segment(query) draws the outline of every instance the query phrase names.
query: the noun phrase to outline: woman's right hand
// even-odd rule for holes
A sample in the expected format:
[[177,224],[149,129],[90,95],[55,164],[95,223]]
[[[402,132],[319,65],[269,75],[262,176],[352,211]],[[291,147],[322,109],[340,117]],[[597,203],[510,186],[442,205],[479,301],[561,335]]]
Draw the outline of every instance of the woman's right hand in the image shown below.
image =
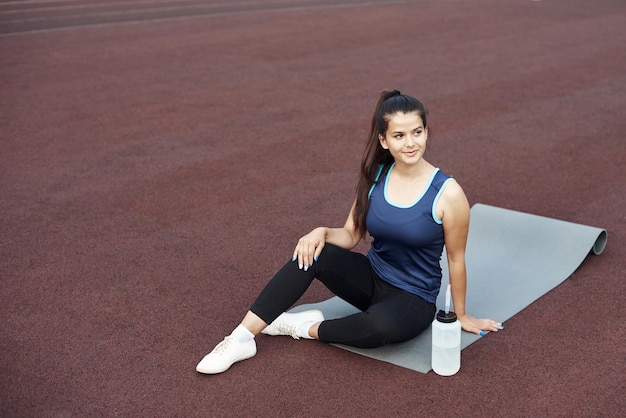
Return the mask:
[[300,238],[296,246],[293,254],[292,261],[296,261],[297,259],[299,269],[304,269],[306,272],[310,266],[317,260],[325,244],[326,232],[326,228],[322,227],[316,228],[306,235]]

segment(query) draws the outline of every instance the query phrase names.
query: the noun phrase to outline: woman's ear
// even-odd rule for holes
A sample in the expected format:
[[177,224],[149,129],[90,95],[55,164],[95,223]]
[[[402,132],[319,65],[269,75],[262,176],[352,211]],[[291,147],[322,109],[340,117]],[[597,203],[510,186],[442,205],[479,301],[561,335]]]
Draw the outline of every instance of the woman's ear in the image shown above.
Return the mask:
[[383,149],[388,149],[388,147],[386,137],[381,134],[379,134],[378,137],[380,143]]

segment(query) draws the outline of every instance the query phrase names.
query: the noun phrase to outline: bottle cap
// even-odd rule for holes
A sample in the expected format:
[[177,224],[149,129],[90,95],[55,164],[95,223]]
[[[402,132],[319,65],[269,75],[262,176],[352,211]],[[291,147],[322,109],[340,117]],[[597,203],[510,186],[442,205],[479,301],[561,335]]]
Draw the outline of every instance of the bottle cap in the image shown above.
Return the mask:
[[439,310],[437,314],[436,318],[438,322],[447,323],[452,323],[456,321],[457,319],[455,312],[451,311],[446,314],[446,312],[442,310]]

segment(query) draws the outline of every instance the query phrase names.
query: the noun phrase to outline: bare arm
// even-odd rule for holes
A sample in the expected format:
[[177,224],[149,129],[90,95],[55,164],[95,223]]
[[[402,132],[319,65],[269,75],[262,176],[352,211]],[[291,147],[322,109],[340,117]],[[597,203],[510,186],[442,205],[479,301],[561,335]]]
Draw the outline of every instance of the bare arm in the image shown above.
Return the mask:
[[293,256],[293,260],[298,260],[299,268],[307,270],[320,255],[325,244],[328,243],[350,250],[356,246],[362,237],[355,229],[353,220],[354,206],[354,202],[343,228],[338,228],[320,227],[316,228],[306,235],[300,238],[294,250]]
[[466,276],[465,257],[465,252],[469,226],[469,204],[460,186],[456,182],[452,181],[447,184],[438,206],[442,211],[441,218],[443,222],[445,244],[446,248],[449,270],[452,297],[455,311],[459,318],[465,315]]
[[465,253],[469,228],[470,210],[468,201],[461,187],[453,181],[447,184],[438,206],[443,224],[452,296],[455,312],[465,331],[479,334],[484,331],[496,331],[502,328],[501,324],[489,319],[477,319],[467,314],[466,309],[466,293],[467,283]]

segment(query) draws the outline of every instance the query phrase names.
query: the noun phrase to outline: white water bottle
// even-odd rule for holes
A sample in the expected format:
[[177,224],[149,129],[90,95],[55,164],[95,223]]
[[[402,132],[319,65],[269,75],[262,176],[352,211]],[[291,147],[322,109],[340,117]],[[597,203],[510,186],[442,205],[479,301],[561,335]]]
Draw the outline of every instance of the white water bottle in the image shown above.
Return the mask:
[[440,309],[432,325],[432,365],[433,371],[439,375],[446,376],[450,376],[455,374],[460,370],[461,344],[461,325],[454,312],[446,312]]

